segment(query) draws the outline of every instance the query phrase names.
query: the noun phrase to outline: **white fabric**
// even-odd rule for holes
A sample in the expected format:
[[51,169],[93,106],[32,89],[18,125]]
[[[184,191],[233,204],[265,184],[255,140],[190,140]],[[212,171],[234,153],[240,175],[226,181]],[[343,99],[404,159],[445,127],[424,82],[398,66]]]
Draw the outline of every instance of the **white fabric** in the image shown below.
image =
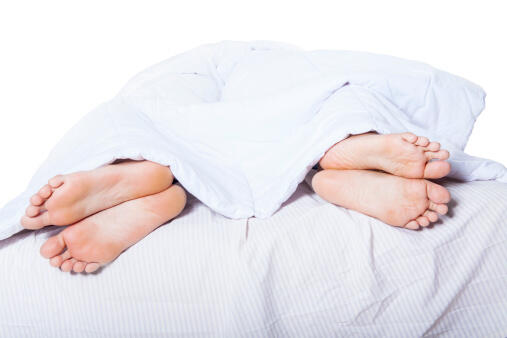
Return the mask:
[[53,227],[33,232],[26,231],[0,242],[0,337],[159,337],[163,336],[292,337],[427,337],[507,337],[507,184],[495,182],[446,182],[453,197],[449,214],[431,228],[418,231],[390,227],[372,218],[322,201],[303,183],[278,213],[267,219],[232,220],[219,215],[193,198],[181,216],[156,230],[98,273],[89,275],[64,273],[52,267],[37,252],[46,239],[61,229]]
[[451,151],[452,177],[467,180],[507,179],[507,170],[502,164],[469,156],[462,153],[476,118],[484,107],[484,92],[477,86],[465,80],[420,63],[390,57],[355,52],[323,51],[306,52],[283,44],[264,42],[225,42],[198,48],[152,67],[133,78],[116,97],[88,114],[61,140],[35,175],[24,193],[0,210],[0,240],[22,230],[19,221],[31,196],[54,175],[92,169],[121,158],[146,159],[170,166],[175,176],[187,190],[215,211],[230,218],[267,217],[273,214],[292,194],[307,172],[331,146],[349,135],[375,130],[380,133],[411,131],[440,142]]

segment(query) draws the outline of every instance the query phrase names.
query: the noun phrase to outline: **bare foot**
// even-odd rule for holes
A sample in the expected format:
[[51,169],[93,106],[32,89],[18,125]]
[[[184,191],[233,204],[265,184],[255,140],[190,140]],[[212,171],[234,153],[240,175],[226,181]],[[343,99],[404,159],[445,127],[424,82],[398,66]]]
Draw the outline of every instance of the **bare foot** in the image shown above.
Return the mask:
[[178,215],[184,208],[186,201],[185,191],[178,185],[173,185],[160,193],[125,202],[95,214],[65,229],[57,235],[50,238],[43,244],[40,251],[42,256],[49,259],[51,264],[65,272],[94,272],[103,265],[113,261],[125,250],[136,243],[162,224]]
[[417,136],[411,133],[381,135],[373,133],[352,136],[336,144],[328,150],[319,163],[323,169],[378,169],[398,176],[410,178],[440,178],[446,176],[450,171],[450,164],[444,160],[449,159],[449,151],[440,149],[440,144],[436,142],[431,142],[425,137]]
[[109,165],[90,171],[73,173],[68,175],[59,175],[49,180],[48,184],[42,187],[39,192],[31,197],[30,204],[20,222],[25,229],[39,229],[48,225],[67,225],[72,224],[92,214],[119,204],[125,201],[157,193],[166,189],[172,184],[173,178],[170,168],[148,161],[128,161],[119,164]]
[[438,220],[438,214],[442,215],[447,213],[450,194],[444,187],[423,179],[409,179],[374,171],[364,170],[324,170],[316,173],[312,180],[312,185],[316,193],[327,201],[362,213],[376,218],[390,225],[416,230],[420,226],[425,227]]

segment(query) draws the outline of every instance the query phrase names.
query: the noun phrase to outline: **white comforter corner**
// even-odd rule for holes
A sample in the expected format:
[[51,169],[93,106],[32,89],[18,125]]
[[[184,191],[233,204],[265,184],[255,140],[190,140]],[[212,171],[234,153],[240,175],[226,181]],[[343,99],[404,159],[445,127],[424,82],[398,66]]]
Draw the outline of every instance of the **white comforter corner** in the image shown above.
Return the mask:
[[451,151],[452,177],[464,180],[484,180],[497,179],[507,182],[507,169],[499,163],[466,155],[463,151],[476,119],[484,107],[484,91],[468,81],[417,62],[359,52],[327,51],[306,52],[290,46],[269,42],[224,42],[197,48],[154,66],[134,77],[114,99],[101,105],[87,115],[64,136],[34,176],[25,192],[9,203],[0,212],[0,240],[21,230],[19,223],[29,197],[53,175],[95,168],[121,158],[146,159],[170,166],[175,176],[187,190],[215,211],[230,218],[269,217],[290,197],[309,170],[330,146],[349,135],[373,130],[383,133],[411,131],[440,142]]

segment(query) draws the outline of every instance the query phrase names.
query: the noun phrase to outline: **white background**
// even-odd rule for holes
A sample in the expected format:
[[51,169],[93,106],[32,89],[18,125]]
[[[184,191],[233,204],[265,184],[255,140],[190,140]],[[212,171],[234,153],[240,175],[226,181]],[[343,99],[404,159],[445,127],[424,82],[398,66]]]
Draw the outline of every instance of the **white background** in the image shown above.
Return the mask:
[[175,1],[24,1],[0,1],[0,207],[24,189],[31,176],[45,158],[52,147],[75,122],[96,105],[112,97],[130,77],[150,65],[200,44],[225,40],[274,40],[288,42],[307,49],[343,49],[368,51],[419,60],[461,76],[481,85],[488,93],[487,108],[478,121],[466,151],[474,155],[495,159],[507,165],[506,137],[507,95],[507,10],[501,6],[504,1],[300,1]]

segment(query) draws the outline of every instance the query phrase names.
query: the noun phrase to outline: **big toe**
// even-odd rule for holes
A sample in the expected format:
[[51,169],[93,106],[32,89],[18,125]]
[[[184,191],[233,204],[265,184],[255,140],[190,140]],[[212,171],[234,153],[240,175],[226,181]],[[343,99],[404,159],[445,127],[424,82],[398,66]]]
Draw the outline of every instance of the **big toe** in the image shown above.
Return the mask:
[[451,166],[449,162],[445,161],[431,161],[433,162],[428,162],[425,167],[424,174],[424,178],[428,178],[435,179],[444,177],[448,175],[451,169]]
[[41,247],[40,252],[42,256],[48,259],[58,255],[63,252],[66,246],[62,236],[60,234],[49,238]]
[[451,197],[450,194],[447,189],[440,185],[427,181],[427,195],[429,200],[434,203],[439,204],[445,204],[449,202]]

